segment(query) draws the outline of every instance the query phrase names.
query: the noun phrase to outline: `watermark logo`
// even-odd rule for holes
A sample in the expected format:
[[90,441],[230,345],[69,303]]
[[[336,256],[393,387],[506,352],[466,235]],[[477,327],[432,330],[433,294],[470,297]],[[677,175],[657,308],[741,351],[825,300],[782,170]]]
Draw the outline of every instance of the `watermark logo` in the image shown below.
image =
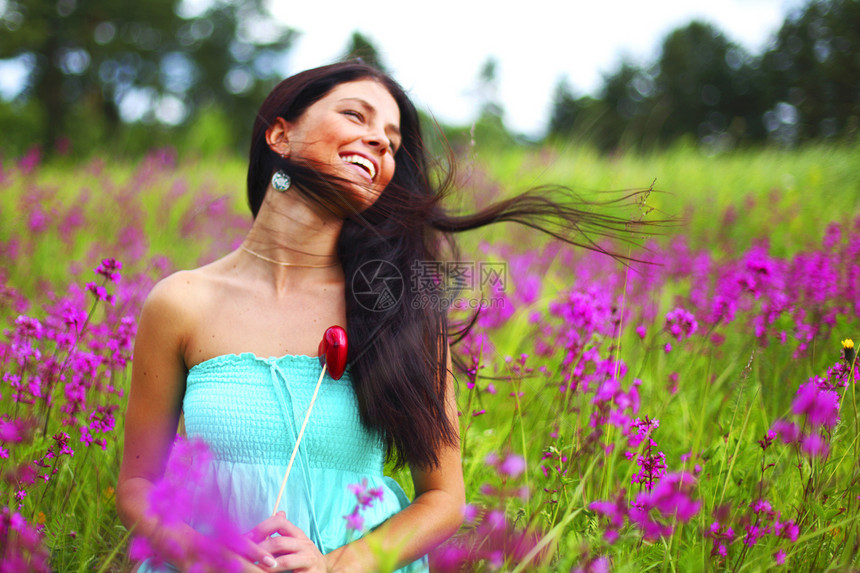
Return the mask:
[[[409,302],[413,309],[432,308],[439,310],[454,309],[471,309],[503,308],[506,303],[504,292],[507,286],[507,264],[503,262],[473,261],[446,261],[416,260],[409,269]],[[381,260],[372,260],[361,265],[353,278],[353,291],[357,301],[363,308],[373,311],[385,311],[398,304],[406,289],[406,283],[398,269],[391,263]]]
[[479,266],[481,286],[489,287],[496,292],[505,292],[507,284],[507,264],[503,262],[480,262]]
[[385,311],[395,306],[401,299],[404,289],[404,283],[403,278],[396,266],[389,262],[382,260],[372,260],[364,263],[358,268],[353,276],[352,289],[356,301],[367,310],[375,312]]

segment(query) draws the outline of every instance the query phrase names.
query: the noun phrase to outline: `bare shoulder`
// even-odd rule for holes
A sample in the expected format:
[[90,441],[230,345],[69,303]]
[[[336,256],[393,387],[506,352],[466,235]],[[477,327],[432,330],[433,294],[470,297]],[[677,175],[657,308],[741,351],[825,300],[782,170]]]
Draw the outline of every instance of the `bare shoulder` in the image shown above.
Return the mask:
[[206,272],[201,269],[186,271],[179,271],[159,281],[152,289],[144,302],[138,328],[155,333],[164,343],[172,342],[181,354],[185,344],[204,314],[206,306],[212,297],[213,282]]
[[144,302],[143,315],[160,314],[166,313],[171,317],[172,321],[177,322],[194,314],[195,309],[206,296],[209,289],[208,283],[210,282],[200,270],[193,270],[189,271],[179,271],[159,281],[152,289]]

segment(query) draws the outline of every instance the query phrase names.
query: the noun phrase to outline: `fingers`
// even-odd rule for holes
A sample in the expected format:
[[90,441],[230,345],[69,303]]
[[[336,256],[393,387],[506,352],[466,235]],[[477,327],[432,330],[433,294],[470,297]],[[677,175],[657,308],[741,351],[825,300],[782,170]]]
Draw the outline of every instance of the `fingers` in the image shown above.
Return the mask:
[[[222,573],[226,570],[235,571],[239,573],[264,573],[271,570],[268,566],[257,565],[240,555],[223,548],[214,550],[191,558],[185,559],[179,563],[181,571],[193,571],[203,573]],[[277,561],[270,557],[272,563],[277,567]],[[281,569],[274,569],[280,572]]]
[[[249,562],[258,563],[270,568],[276,566],[277,562],[273,554],[268,551],[258,543],[253,540],[247,535],[240,538],[232,540],[229,549]],[[259,571],[255,567],[254,571]]]
[[283,522],[281,523],[281,527],[278,531],[279,534],[283,536],[288,536],[310,542],[304,531],[299,528],[286,519],[284,512],[279,512],[279,515],[283,515]]
[[303,531],[287,520],[285,512],[279,511],[275,515],[268,518],[262,522],[246,534],[249,539],[255,543],[259,543],[277,533],[282,536],[288,536],[300,539],[308,539]]
[[326,567],[324,561],[320,555],[319,559],[315,556],[307,554],[294,554],[278,558],[278,562],[276,571],[290,571],[304,573],[326,573]]
[[304,573],[326,573],[326,568],[324,558],[319,550],[303,531],[288,520],[284,512],[280,512],[262,522],[248,534],[249,541],[256,541],[257,550],[269,555],[275,556],[275,563],[259,560],[264,569],[271,571],[294,571]]
[[[241,573],[260,573],[265,570],[277,567],[278,563],[273,554],[268,551],[263,547],[250,541],[249,539],[244,539],[240,541],[232,541],[229,546],[221,549],[223,561],[222,565],[228,563],[239,564]],[[212,571],[222,571],[223,567]]]
[[282,538],[272,538],[278,541],[273,547],[273,553],[278,555],[275,566],[263,568],[269,571],[293,571],[297,573],[323,573],[327,571],[324,558],[317,548],[310,542],[281,537]]
[[286,554],[296,553],[307,550],[311,547],[316,548],[309,540],[302,540],[287,536],[273,536],[260,543],[259,547],[263,550],[268,552],[272,555],[280,556]]
[[287,522],[285,512],[281,511],[265,520],[259,524],[250,531],[246,533],[246,537],[252,541],[258,543],[277,532],[282,528],[285,522]]

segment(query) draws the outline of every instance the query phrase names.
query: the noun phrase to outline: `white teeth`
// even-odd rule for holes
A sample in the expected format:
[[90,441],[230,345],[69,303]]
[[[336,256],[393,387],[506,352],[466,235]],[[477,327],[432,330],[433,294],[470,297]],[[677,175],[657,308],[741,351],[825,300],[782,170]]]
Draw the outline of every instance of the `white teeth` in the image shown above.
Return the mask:
[[371,161],[364,157],[359,155],[346,155],[341,158],[346,162],[356,164],[361,166],[365,168],[369,172],[371,179],[375,179],[376,170],[375,166]]

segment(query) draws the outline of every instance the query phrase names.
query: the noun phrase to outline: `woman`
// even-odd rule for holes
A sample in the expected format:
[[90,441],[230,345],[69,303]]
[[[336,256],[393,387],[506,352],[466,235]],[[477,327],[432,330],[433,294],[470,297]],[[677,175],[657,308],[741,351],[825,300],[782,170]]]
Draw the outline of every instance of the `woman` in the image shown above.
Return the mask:
[[[397,319],[394,312],[368,313],[347,294],[349,270],[358,266],[352,251],[364,250],[360,259],[405,257],[413,245],[394,244],[400,230],[360,220],[388,189],[428,193],[415,111],[399,87],[372,68],[347,63],[307,72],[281,82],[262,106],[254,131],[247,190],[255,220],[242,248],[203,268],[176,274],[158,283],[145,303],[139,323],[126,425],[125,449],[118,490],[118,508],[125,524],[157,546],[169,540],[191,548],[196,534],[188,525],[169,531],[147,517],[147,494],[164,471],[184,402],[187,432],[214,441],[213,452],[223,474],[241,474],[242,489],[256,476],[268,494],[255,498],[256,507],[238,507],[233,517],[260,516],[254,539],[240,556],[244,571],[372,571],[378,566],[371,548],[374,536],[399,553],[402,565],[417,559],[458,529],[464,498],[454,400],[444,352],[416,376],[416,358],[445,346],[442,325],[438,320],[431,332],[421,321]],[[348,328],[353,395],[346,376],[332,396],[333,379],[323,385],[300,450],[318,445],[336,455],[331,442],[345,439],[367,452],[341,467],[310,450],[303,476],[293,471],[283,504],[310,532],[293,526],[283,512],[269,519],[291,447],[286,441],[267,447],[272,435],[294,436],[294,421],[279,419],[285,393],[290,401],[306,398],[298,384],[314,384],[320,368],[314,356],[326,326],[343,324]],[[379,512],[369,520],[371,526],[390,518],[370,535],[348,544],[344,519],[350,499],[346,484],[370,477],[369,487],[382,484],[381,475],[385,441],[399,461],[411,463],[417,498],[401,511],[396,490],[387,482]],[[304,507],[303,482],[317,483],[324,473],[336,474],[316,495],[316,507]],[[231,417],[243,426],[230,433],[207,424],[207,419]],[[288,389],[246,384],[266,377],[271,366]],[[292,186],[282,192],[272,188],[272,175],[277,172],[290,174]],[[331,433],[330,413],[343,415],[342,433]],[[252,445],[263,459],[255,460],[235,444]],[[228,505],[247,494],[228,490],[222,502]],[[418,355],[409,355],[408,340],[421,342]],[[256,410],[242,411],[248,394],[252,393]],[[191,554],[177,567],[188,570],[197,559]],[[373,475],[352,470],[376,462]],[[292,409],[303,414],[308,400]],[[271,363],[255,357],[284,357]],[[320,514],[333,523],[314,522]],[[377,218],[392,208],[381,205]],[[392,334],[402,337],[395,348]],[[313,467],[329,465],[330,473]]]
[[[163,473],[182,412],[189,436],[200,436],[212,446],[220,503],[243,528],[252,530],[231,555],[242,571],[373,571],[379,567],[377,547],[397,555],[399,566],[424,571],[423,555],[454,533],[461,522],[464,489],[445,309],[420,304],[419,293],[403,293],[383,305],[369,306],[360,299],[354,280],[383,265],[405,278],[416,261],[439,261],[445,237],[452,256],[457,252],[449,234],[504,220],[519,221],[576,245],[583,225],[614,235],[625,230],[628,220],[593,215],[550,201],[540,189],[494,205],[472,216],[449,216],[439,204],[450,182],[431,185],[416,110],[398,84],[375,69],[359,63],[342,63],[307,71],[280,82],[262,105],[253,130],[247,192],[255,222],[240,248],[208,266],[168,276],[153,289],[142,310],[136,342],[122,466],[117,494],[120,516],[127,526],[175,558],[174,566],[186,571],[202,560],[202,536],[190,524],[161,524],[147,512],[150,492]],[[270,517],[287,461],[319,371],[316,346],[329,325],[346,325],[349,343],[349,371],[339,382],[326,378],[317,401],[279,512]],[[356,503],[347,486],[363,481],[382,492],[382,501],[364,515],[371,532],[353,541],[343,518]],[[416,498],[409,504],[395,483],[381,476],[384,456],[411,469]]]

